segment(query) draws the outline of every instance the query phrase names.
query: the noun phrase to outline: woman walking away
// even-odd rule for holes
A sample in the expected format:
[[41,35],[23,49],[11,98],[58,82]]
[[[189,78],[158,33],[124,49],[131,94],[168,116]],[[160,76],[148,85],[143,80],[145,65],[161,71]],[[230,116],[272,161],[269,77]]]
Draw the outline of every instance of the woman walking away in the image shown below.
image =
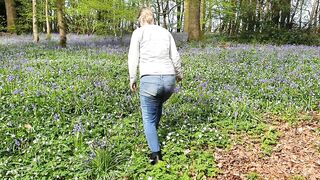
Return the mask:
[[169,31],[161,27],[154,24],[154,19],[152,10],[149,8],[141,8],[139,16],[139,22],[141,26],[133,32],[131,39],[128,57],[128,61],[130,80],[130,88],[134,93],[137,89],[137,70],[139,65],[140,85],[140,100],[144,130],[149,147],[152,153],[151,153],[150,158],[151,164],[155,164],[160,160],[162,160],[161,150],[157,131],[161,116],[163,103],[171,96],[174,90],[176,82],[182,81],[182,73],[180,57],[173,38]]

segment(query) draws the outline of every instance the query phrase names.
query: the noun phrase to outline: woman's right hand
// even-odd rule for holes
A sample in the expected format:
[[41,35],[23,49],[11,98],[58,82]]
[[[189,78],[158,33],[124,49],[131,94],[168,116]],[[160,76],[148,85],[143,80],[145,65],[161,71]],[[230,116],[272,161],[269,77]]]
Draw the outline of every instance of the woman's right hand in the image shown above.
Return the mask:
[[137,88],[137,85],[135,81],[134,83],[130,84],[130,88],[132,92],[136,92]]
[[182,81],[182,77],[178,76],[176,76],[176,80],[178,84],[180,81]]

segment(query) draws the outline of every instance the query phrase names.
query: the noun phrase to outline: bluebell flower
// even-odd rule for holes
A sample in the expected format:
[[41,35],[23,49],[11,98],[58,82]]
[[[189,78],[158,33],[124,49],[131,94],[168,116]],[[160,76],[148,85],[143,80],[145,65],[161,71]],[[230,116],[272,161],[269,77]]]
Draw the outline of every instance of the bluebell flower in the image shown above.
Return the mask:
[[206,82],[201,82],[200,85],[202,88],[206,88],[208,83]]
[[75,123],[73,130],[73,132],[74,134],[79,133],[80,133],[84,134],[85,132],[85,128],[84,128],[82,123],[80,121],[79,123]]
[[103,85],[101,81],[94,81],[94,86],[96,87],[100,87],[100,89]]
[[32,67],[28,67],[27,66],[26,71],[31,72],[35,71],[34,70],[34,68]]
[[15,78],[15,76],[13,75],[9,75],[7,79],[8,82],[12,82]]
[[13,91],[14,96],[15,95],[19,95],[18,94],[21,96],[24,96],[24,94],[22,90],[21,89],[17,89]]
[[91,160],[95,158],[96,157],[96,153],[93,151],[92,150],[89,154],[89,159],[91,159]]
[[18,139],[13,140],[15,141],[15,145],[19,147],[21,144],[20,140]]
[[60,120],[60,115],[57,113],[55,113],[53,117],[54,117],[54,120]]
[[176,93],[180,92],[181,88],[179,87],[175,87],[174,92]]
[[16,64],[13,68],[14,71],[17,71],[21,69],[21,65],[19,63],[17,66]]

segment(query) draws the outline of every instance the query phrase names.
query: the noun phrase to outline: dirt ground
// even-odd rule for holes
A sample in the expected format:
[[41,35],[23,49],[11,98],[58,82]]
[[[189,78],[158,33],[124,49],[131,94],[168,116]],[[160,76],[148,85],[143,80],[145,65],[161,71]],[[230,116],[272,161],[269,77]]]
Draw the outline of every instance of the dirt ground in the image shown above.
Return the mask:
[[229,179],[227,180],[247,179],[247,174],[251,173],[255,173],[259,175],[260,179],[301,179],[320,180],[320,127],[319,112],[311,114],[311,119],[302,121],[295,124],[290,124],[287,122],[278,122],[272,126],[278,130],[281,135],[277,145],[273,147],[273,153],[269,156],[263,154],[261,148],[261,140],[243,136],[240,138],[243,143],[237,143],[228,150],[217,149],[215,153],[215,157],[219,167],[222,171],[216,179]]

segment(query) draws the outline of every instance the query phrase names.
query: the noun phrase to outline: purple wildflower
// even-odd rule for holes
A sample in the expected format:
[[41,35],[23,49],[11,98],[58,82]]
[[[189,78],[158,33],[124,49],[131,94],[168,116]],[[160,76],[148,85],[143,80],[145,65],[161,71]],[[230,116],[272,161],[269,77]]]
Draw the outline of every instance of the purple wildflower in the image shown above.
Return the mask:
[[18,95],[19,93],[20,96],[24,96],[24,94],[22,90],[21,89],[17,89],[13,91],[13,95]]
[[91,160],[95,158],[96,157],[96,153],[93,151],[92,150],[89,154],[89,159],[91,159]]
[[20,140],[19,139],[15,139],[15,145],[19,147],[21,144]]
[[174,92],[176,93],[180,92],[181,88],[179,87],[175,87]]
[[27,66],[26,71],[31,72],[35,71],[34,70],[34,68],[32,67],[28,67]]
[[13,75],[9,75],[7,79],[8,82],[12,82],[15,78],[15,76]]
[[101,81],[95,81],[94,84],[95,87],[102,87],[103,85]]
[[19,63],[17,66],[16,64],[13,68],[14,71],[17,71],[21,69],[21,65]]
[[85,129],[80,121],[79,123],[75,123],[73,130],[73,132],[74,134],[79,133],[85,134],[83,133],[85,133]]
[[208,83],[206,82],[201,82],[200,85],[202,88],[206,88]]
[[60,115],[57,113],[55,113],[53,117],[54,117],[54,120],[60,120]]

